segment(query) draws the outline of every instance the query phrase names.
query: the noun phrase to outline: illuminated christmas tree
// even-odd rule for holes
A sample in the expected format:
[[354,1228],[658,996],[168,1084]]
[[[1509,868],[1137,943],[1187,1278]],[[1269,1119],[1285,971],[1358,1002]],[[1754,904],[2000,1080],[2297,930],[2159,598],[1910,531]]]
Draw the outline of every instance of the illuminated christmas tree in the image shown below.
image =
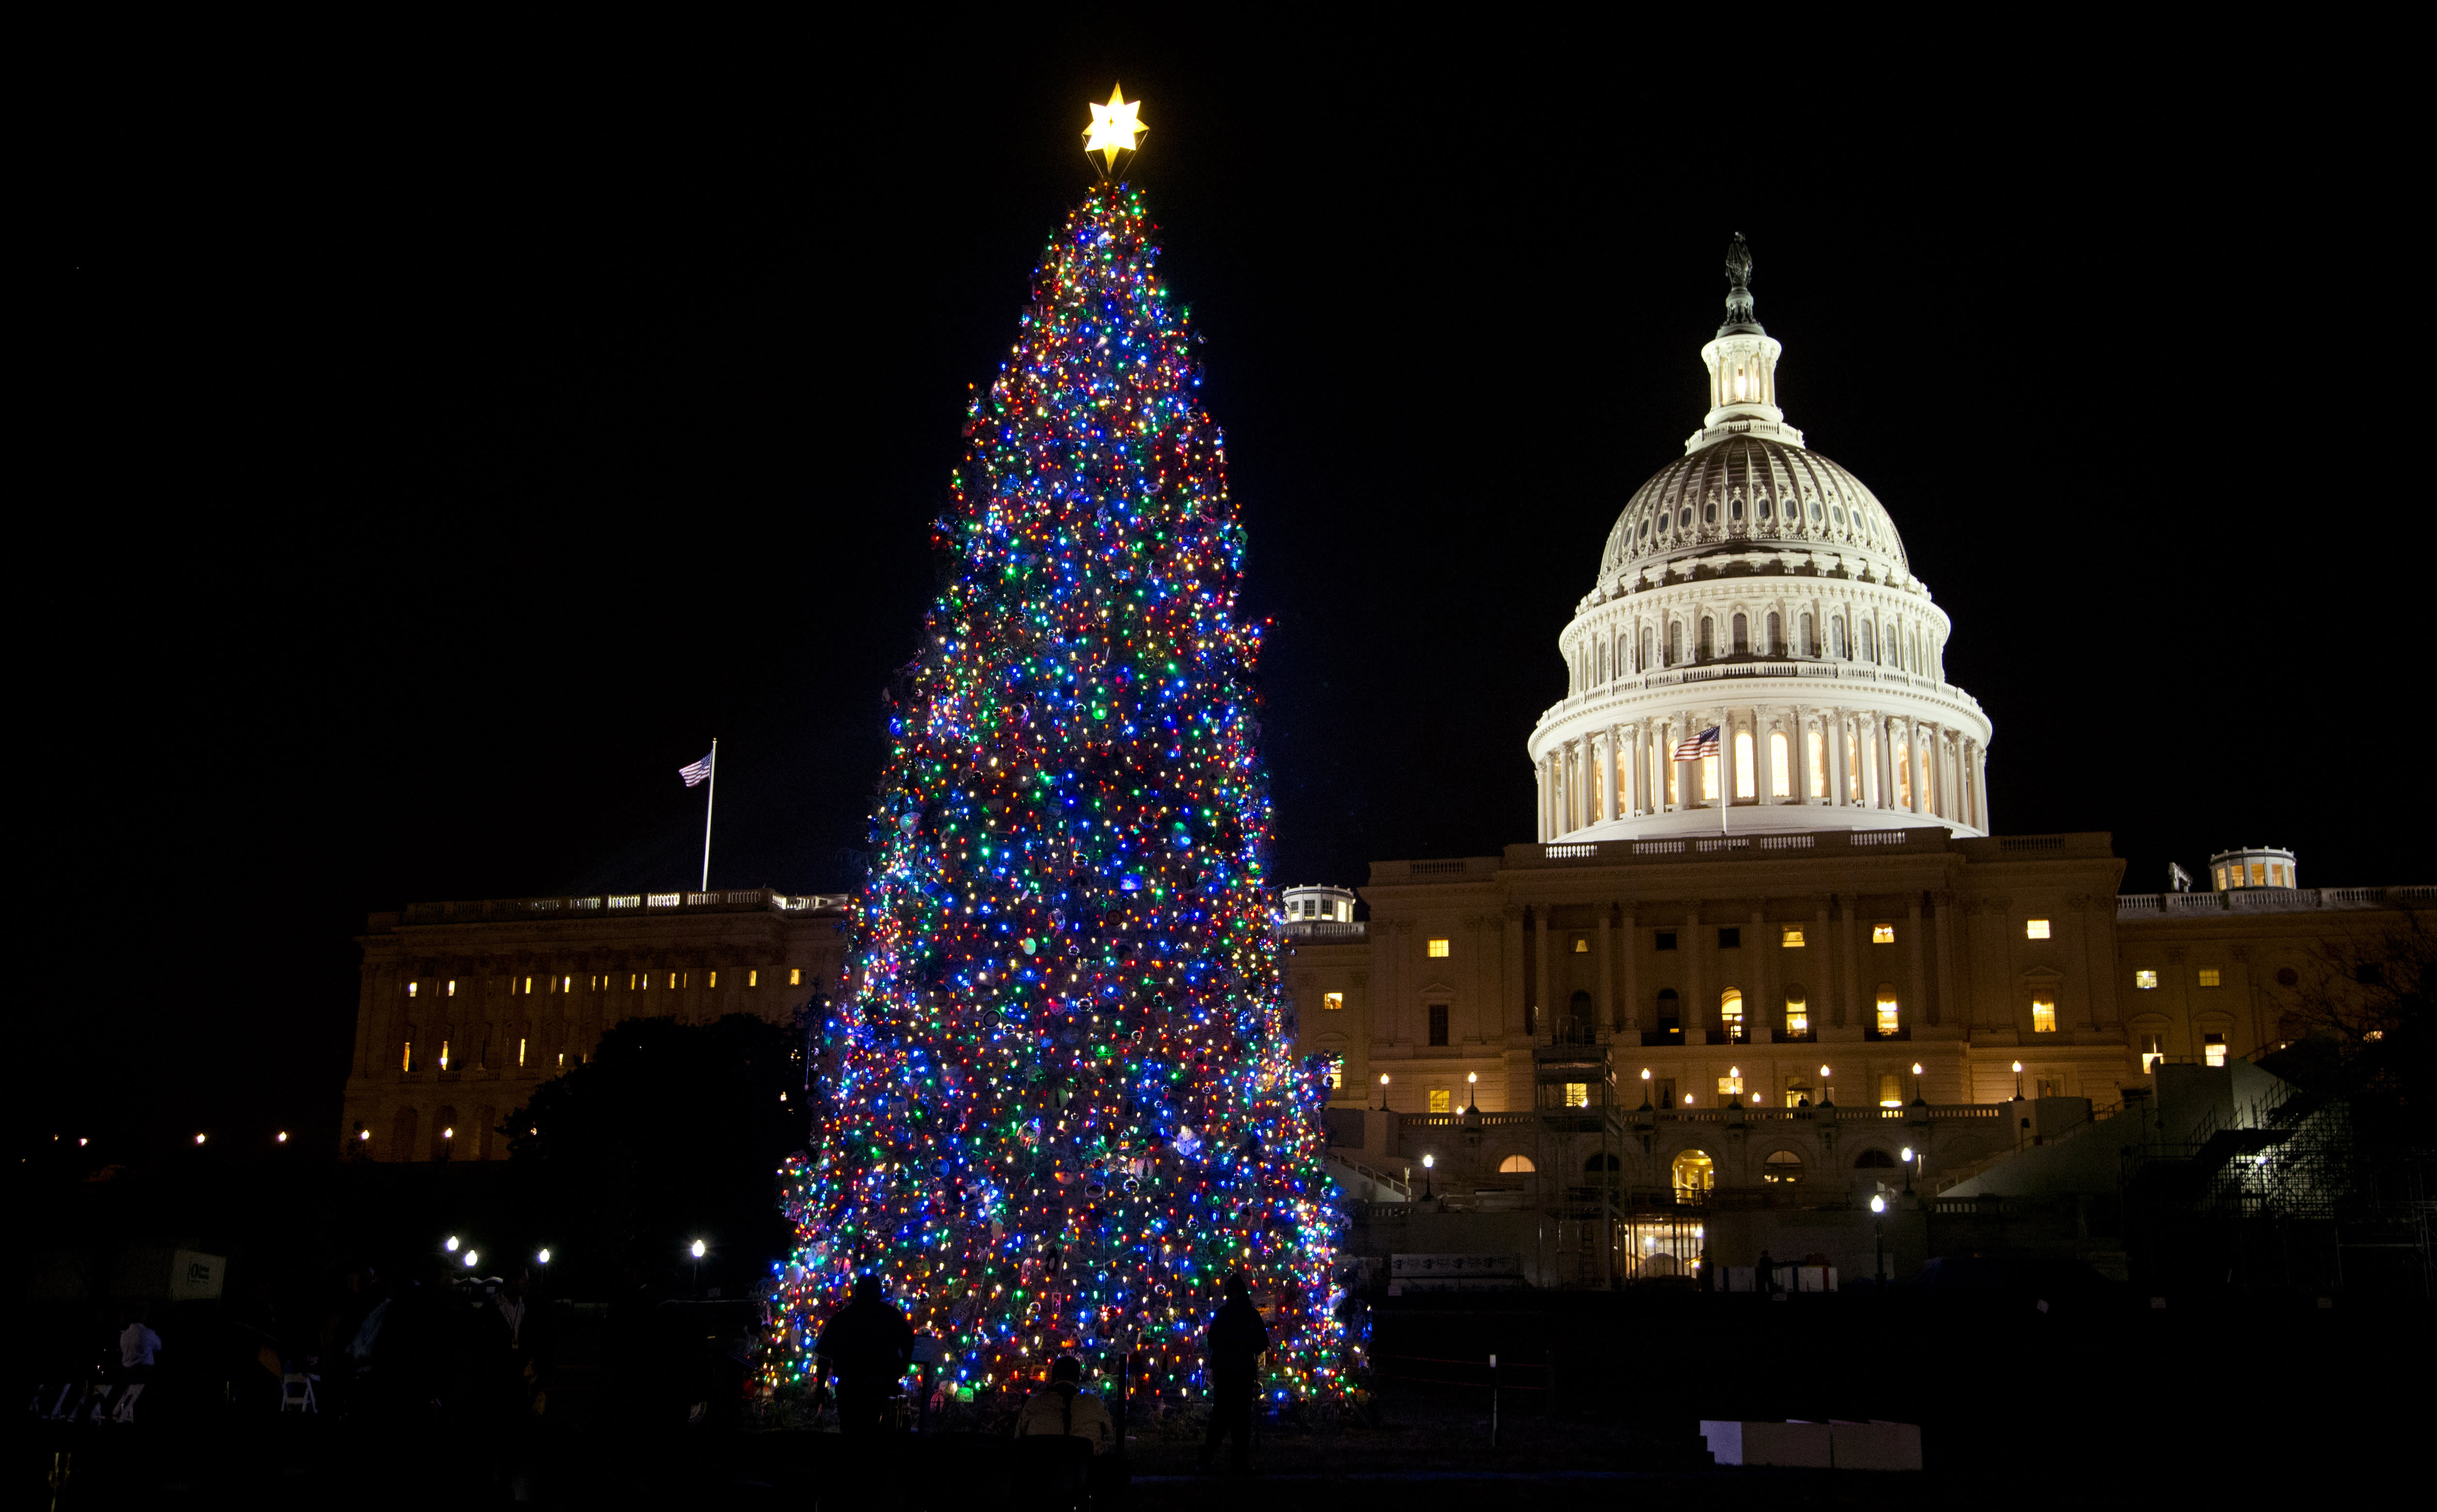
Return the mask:
[[[921,1331],[944,1340],[952,1383],[985,1388],[1032,1377],[1061,1348],[1104,1360],[1122,1346],[1149,1359],[1138,1383],[1171,1398],[1200,1394],[1200,1332],[1224,1275],[1238,1269],[1274,1307],[1273,1391],[1328,1393],[1340,1378],[1328,1275],[1336,1191],[1321,1167],[1320,1071],[1298,1059],[1280,991],[1267,870],[1271,814],[1251,678],[1259,633],[1236,618],[1245,537],[1226,487],[1222,437],[1201,405],[1189,319],[1161,284],[1141,194],[1122,182],[1102,182],[1050,241],[1009,360],[969,413],[969,453],[935,535],[949,582],[927,616],[923,646],[891,695],[890,736],[850,981],[826,1027],[810,1156],[785,1171],[798,1247],[784,1286],[795,1319],[811,1324],[842,1303],[854,1275],[878,1275]],[[805,1332],[771,1363],[774,1384],[810,1375]]]

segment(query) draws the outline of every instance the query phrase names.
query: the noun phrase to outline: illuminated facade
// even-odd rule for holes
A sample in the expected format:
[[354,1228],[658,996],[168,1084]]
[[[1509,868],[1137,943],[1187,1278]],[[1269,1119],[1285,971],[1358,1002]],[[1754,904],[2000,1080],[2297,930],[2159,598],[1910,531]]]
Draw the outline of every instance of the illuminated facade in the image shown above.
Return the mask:
[[339,1137],[350,1158],[403,1160],[504,1159],[507,1146],[498,1127],[545,1080],[587,1058],[605,1030],[626,1018],[659,1017],[702,1024],[737,1011],[788,1023],[815,993],[834,992],[844,954],[842,898],[756,889],[417,904],[367,920],[355,1042]]
[[[1358,1251],[1534,1252],[1540,1282],[1603,1284],[1609,1275],[1662,1275],[1718,1246],[1820,1252],[1849,1270],[1870,1252],[1868,1198],[1904,1203],[2149,1094],[2164,1064],[2223,1066],[2301,1034],[2304,1005],[2343,948],[2398,927],[2437,888],[2300,890],[2290,852],[2241,851],[2214,857],[2212,892],[2120,895],[2123,867],[2105,833],[2000,836],[1990,833],[1987,715],[1941,670],[1950,622],[1913,575],[1887,511],[1856,478],[1805,448],[1776,404],[1780,346],[1751,317],[1748,258],[1737,238],[1727,323],[1705,351],[1712,406],[1683,457],[1636,491],[1610,534],[1597,581],[1561,639],[1569,693],[1533,730],[1537,841],[1491,855],[1374,863],[1364,923],[1286,913],[1287,977],[1303,1049],[1326,1068],[1340,1178],[1401,1228],[1355,1231]],[[1809,1210],[1814,1238],[1779,1234],[1749,1213]],[[1716,728],[1714,757],[1684,748]],[[1428,1190],[1441,1203],[1395,1212]]]

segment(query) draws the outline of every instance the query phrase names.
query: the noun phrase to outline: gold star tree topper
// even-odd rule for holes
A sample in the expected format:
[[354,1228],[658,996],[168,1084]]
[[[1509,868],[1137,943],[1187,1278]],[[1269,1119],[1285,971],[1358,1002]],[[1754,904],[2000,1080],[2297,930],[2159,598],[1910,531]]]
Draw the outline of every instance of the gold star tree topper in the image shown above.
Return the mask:
[[1114,87],[1107,104],[1091,103],[1092,125],[1085,134],[1085,152],[1103,152],[1107,169],[1113,171],[1119,153],[1134,150],[1138,145],[1137,138],[1148,131],[1137,119],[1141,101],[1125,102],[1120,86]]

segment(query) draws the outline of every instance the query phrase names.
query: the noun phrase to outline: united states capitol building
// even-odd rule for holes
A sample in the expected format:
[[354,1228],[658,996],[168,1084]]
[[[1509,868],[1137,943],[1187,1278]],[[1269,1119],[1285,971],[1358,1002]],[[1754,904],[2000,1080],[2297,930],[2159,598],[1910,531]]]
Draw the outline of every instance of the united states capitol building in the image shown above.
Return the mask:
[[2292,853],[2244,849],[2215,857],[2203,890],[2129,895],[2108,833],[2001,834],[1987,777],[1992,718],[1944,673],[1953,623],[1911,568],[1894,514],[1860,479],[1808,446],[1780,405],[1781,345],[1757,321],[1741,237],[1729,254],[1727,319],[1703,352],[1709,406],[1684,449],[1625,501],[1559,643],[1565,692],[1528,734],[1537,793],[1532,841],[1493,855],[1377,861],[1360,890],[1306,887],[1285,893],[1286,976],[1304,1049],[1329,1069],[1332,1161],[1358,1199],[1354,1253],[1467,1256],[1543,1284],[1594,1285],[1776,1259],[1854,1275],[1918,1266],[1939,1210],[1992,1215],[2044,1195],[2081,1256],[2108,1268],[2113,1244],[2095,1176],[2015,1181],[2007,1163],[2050,1171],[2067,1147],[2099,1151],[2111,1183],[2126,1139],[2235,1122],[2277,1097],[2255,1059],[2297,1036],[2352,952],[2437,899],[2431,888],[2303,888]]

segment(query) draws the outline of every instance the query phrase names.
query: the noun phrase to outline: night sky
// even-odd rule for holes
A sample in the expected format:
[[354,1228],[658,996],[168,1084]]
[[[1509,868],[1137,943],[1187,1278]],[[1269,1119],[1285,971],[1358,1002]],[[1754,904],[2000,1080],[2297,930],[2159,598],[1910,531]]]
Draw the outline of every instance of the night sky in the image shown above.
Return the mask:
[[1533,836],[1528,730],[1565,685],[1555,644],[1624,501],[1697,427],[1729,235],[1746,233],[1790,421],[1874,488],[1955,628],[1946,667],[1994,719],[1990,791],[2001,831],[2113,830],[2135,891],[2233,843],[2293,846],[2308,885],[2425,882],[2429,823],[2411,788],[2423,763],[2376,750],[2417,726],[2419,621],[2399,566],[2425,487],[2377,472],[2379,426],[2425,402],[2383,323],[2395,308],[2354,139],[2376,123],[2211,70],[1962,44],[1934,67],[1861,45],[1833,68],[1800,38],[1732,47],[1625,34],[1137,45],[1100,28],[1062,41],[1008,38],[753,58],[543,62],[303,91],[231,79],[168,123],[106,89],[47,140],[52,203],[26,314],[35,469],[16,496],[63,550],[19,554],[22,976],[38,987],[22,1132],[93,1131],[133,1157],[172,1132],[335,1131],[363,914],[408,902],[694,885],[703,799],[675,773],[722,739],[714,887],[854,888],[888,673],[912,656],[965,398],[1004,359],[1042,244],[1086,185],[1084,106],[1120,79],[1150,129],[1135,171],[1163,227],[1170,284],[1192,308],[1252,545],[1244,608],[1274,622],[1263,671],[1279,880],[1361,883],[1371,859],[1482,853]]

